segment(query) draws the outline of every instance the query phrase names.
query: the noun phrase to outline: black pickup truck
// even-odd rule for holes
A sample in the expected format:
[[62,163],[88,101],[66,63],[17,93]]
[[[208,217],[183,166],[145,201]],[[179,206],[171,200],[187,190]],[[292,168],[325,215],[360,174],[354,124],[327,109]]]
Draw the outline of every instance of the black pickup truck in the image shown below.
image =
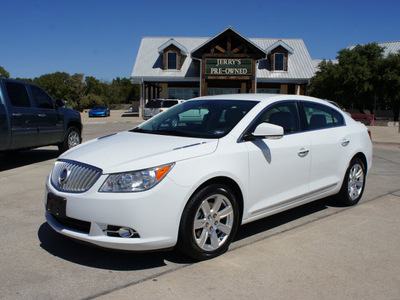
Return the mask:
[[29,149],[44,146],[53,145],[57,145],[60,151],[63,152],[81,143],[82,124],[80,115],[77,111],[63,107],[64,103],[60,100],[55,101],[40,87],[30,83],[14,80],[0,78],[0,152]]

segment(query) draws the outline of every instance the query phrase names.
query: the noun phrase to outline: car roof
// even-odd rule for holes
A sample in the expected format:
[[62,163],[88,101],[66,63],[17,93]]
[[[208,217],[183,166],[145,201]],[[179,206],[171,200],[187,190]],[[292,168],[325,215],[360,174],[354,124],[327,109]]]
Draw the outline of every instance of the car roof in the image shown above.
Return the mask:
[[330,103],[326,101],[321,99],[308,96],[299,95],[279,94],[263,94],[226,94],[211,96],[206,96],[190,99],[193,100],[225,100],[229,101],[230,100],[253,101],[263,102],[265,104],[288,100],[295,100],[310,101],[315,102],[336,108],[337,110],[337,107]]

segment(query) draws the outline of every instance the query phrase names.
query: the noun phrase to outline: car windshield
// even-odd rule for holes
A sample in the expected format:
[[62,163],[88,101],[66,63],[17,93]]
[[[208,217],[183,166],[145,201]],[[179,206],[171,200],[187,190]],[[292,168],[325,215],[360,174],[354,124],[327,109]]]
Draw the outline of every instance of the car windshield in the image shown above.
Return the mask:
[[96,106],[92,108],[94,109],[92,110],[100,110],[101,109],[102,110],[107,108],[104,106]]
[[235,126],[259,101],[223,100],[191,100],[172,107],[165,112],[154,117],[148,121],[130,131],[144,133],[205,138],[221,138],[230,132]]

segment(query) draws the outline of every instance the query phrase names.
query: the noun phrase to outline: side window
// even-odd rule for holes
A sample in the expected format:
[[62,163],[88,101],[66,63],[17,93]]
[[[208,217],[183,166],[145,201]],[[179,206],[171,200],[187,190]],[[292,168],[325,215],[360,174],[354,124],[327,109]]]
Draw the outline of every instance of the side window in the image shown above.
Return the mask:
[[295,102],[282,102],[284,103],[277,104],[271,107],[269,107],[258,117],[252,130],[254,130],[256,126],[264,122],[274,124],[280,126],[284,128],[284,133],[287,134],[295,133],[300,131],[299,119],[298,115],[297,106]]
[[313,130],[333,127],[340,126],[344,125],[344,120],[340,113],[326,106],[312,103],[303,102],[303,106],[309,130]]
[[52,99],[41,89],[40,88],[35,86],[31,86],[31,90],[36,107],[41,108],[53,109],[54,107]]
[[31,107],[31,105],[27,91],[24,84],[13,82],[6,82],[6,87],[8,96],[12,105],[15,107]]
[[332,114],[334,122],[334,125],[337,126],[341,126],[345,125],[344,119],[342,115],[340,113],[333,109],[331,109]]

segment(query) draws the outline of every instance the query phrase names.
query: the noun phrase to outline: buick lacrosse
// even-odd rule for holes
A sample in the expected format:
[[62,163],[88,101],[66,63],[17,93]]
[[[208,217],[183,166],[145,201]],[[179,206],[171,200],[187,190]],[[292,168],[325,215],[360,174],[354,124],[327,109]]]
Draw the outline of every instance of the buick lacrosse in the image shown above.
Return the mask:
[[54,230],[69,237],[106,248],[136,251],[166,249],[175,247],[184,253],[198,260],[213,258],[227,250],[235,235],[238,226],[315,200],[334,195],[344,205],[356,205],[364,192],[367,174],[372,162],[372,146],[369,132],[363,124],[355,121],[329,102],[306,96],[261,94],[239,94],[195,98],[175,106],[131,130],[98,138],[71,149],[58,158],[47,180],[45,203],[47,221]]

